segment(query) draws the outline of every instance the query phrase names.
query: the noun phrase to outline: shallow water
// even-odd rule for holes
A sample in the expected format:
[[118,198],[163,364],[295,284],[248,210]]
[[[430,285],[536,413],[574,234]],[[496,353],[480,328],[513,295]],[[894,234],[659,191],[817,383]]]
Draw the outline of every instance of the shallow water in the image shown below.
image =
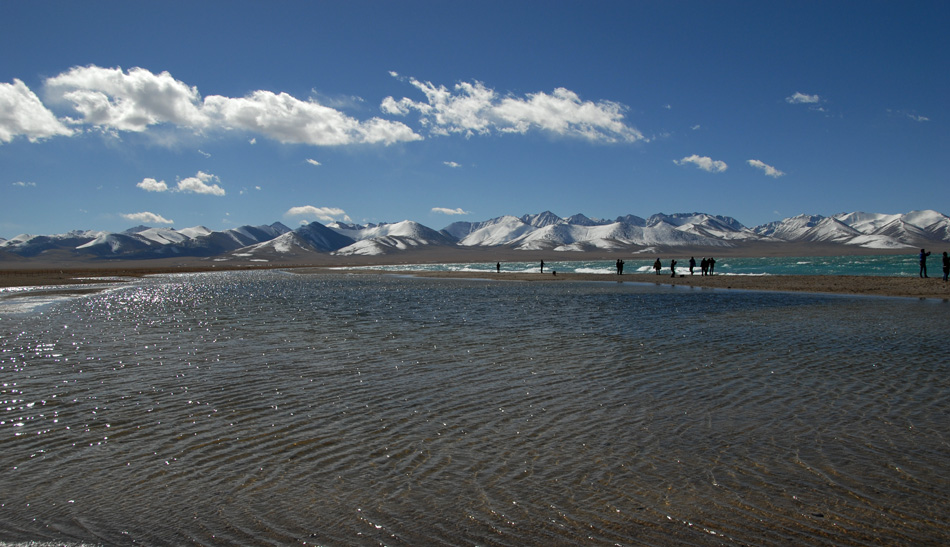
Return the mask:
[[38,311],[0,315],[0,542],[48,541],[99,544],[433,544],[524,545],[555,544],[941,544],[950,538],[950,369],[947,358],[948,304],[936,301],[688,289],[612,282],[547,284],[262,272],[184,275],[147,279],[128,287],[46,306]]

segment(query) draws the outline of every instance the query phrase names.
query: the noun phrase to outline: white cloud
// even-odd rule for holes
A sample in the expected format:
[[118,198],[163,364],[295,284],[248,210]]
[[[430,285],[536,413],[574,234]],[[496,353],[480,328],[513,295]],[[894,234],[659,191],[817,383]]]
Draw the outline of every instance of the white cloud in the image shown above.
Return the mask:
[[453,161],[444,161],[443,164],[449,167],[454,168],[458,168],[462,165],[458,163]]
[[797,92],[790,96],[785,99],[787,103],[794,104],[812,104],[819,103],[821,100],[818,95],[812,95],[804,94],[800,92]]
[[915,121],[920,122],[927,122],[931,120],[927,117],[914,114],[907,114],[907,117]]
[[[403,123],[374,118],[363,122],[313,100],[300,100],[288,94],[259,90],[239,99],[214,95],[202,99],[197,88],[175,79],[167,72],[156,74],[141,68],[133,68],[126,72],[119,68],[89,66],[74,68],[46,81],[48,94],[54,100],[69,103],[82,116],[76,123],[91,125],[104,130],[134,131],[140,132],[159,124],[169,124],[198,132],[209,130],[238,130],[256,133],[281,142],[328,146],[368,143],[390,144],[422,139]],[[254,145],[256,137],[248,141]]]
[[65,125],[50,111],[44,106],[36,95],[19,79],[14,79],[12,84],[0,83],[0,144],[12,141],[16,136],[24,136],[32,142],[55,136],[69,136],[75,132]]
[[451,91],[445,87],[409,78],[409,83],[425,94],[426,102],[386,97],[381,104],[381,111],[391,115],[406,115],[411,111],[417,111],[421,117],[421,123],[434,135],[462,134],[467,137],[497,133],[525,133],[536,130],[558,135],[585,139],[594,142],[634,142],[646,139],[638,130],[623,123],[626,106],[610,101],[582,101],[576,93],[564,88],[557,88],[550,94],[542,92],[528,94],[524,97],[502,96],[478,81],[457,83]]
[[12,183],[13,186],[22,187],[35,187],[38,185],[34,182],[28,182],[19,181]]
[[310,158],[306,159],[306,162],[314,166],[318,166],[322,165],[319,161],[312,159],[308,159]]
[[454,209],[445,208],[439,207],[434,207],[430,210],[433,212],[449,215],[467,215],[471,213],[460,208]]
[[777,178],[785,175],[785,173],[759,160],[751,159],[746,161],[749,165],[764,171],[765,175],[775,178]]
[[205,157],[206,158],[210,158],[212,155],[209,153],[207,153],[199,149],[198,148],[198,153]]
[[691,130],[696,131],[701,129],[701,125],[700,124],[696,124],[691,127]]
[[167,219],[160,215],[149,212],[138,212],[140,213],[121,214],[122,217],[128,220],[150,224],[173,224],[174,221]]
[[163,181],[158,181],[152,178],[146,178],[139,182],[136,186],[150,192],[164,192],[168,190],[167,184]]
[[376,118],[363,122],[347,116],[341,112],[312,101],[302,101],[285,93],[278,94],[263,90],[254,92],[243,98],[230,98],[219,96],[205,97],[203,109],[211,113],[211,117],[227,128],[260,133],[283,143],[297,143],[326,146],[371,143],[391,144],[418,140],[422,138],[404,124]]
[[349,222],[350,220],[343,209],[328,207],[317,207],[309,205],[293,207],[284,214],[289,217],[296,216],[302,216],[313,217],[323,221],[330,222],[340,219]]
[[203,112],[197,88],[175,79],[167,71],[156,74],[142,68],[133,68],[126,72],[119,68],[104,68],[95,66],[73,68],[45,81],[50,98],[69,102],[82,116],[82,123],[126,131],[144,131],[148,126],[163,123],[169,123],[188,128],[199,129],[209,126],[212,120]]
[[199,171],[195,176],[179,180],[176,190],[178,192],[182,192],[223,196],[227,193],[217,184],[207,184],[210,182],[221,182],[217,176]]
[[673,160],[675,164],[682,165],[693,164],[698,168],[707,172],[720,173],[726,171],[728,167],[725,162],[717,160],[713,160],[709,157],[695,155],[695,154],[678,160]]

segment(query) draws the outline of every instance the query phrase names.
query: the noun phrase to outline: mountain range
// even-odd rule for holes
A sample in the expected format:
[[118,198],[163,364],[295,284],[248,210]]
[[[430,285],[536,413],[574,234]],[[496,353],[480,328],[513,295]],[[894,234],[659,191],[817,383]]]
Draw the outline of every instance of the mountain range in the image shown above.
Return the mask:
[[733,249],[756,244],[779,246],[792,243],[831,246],[854,249],[889,251],[906,250],[950,243],[950,216],[929,210],[903,214],[843,213],[830,216],[802,215],[750,228],[730,217],[700,213],[656,214],[646,219],[629,214],[612,220],[589,218],[579,213],[564,219],[548,211],[519,217],[503,216],[479,222],[455,222],[438,231],[413,221],[362,225],[336,222],[325,224],[314,222],[292,229],[280,223],[213,231],[201,226],[181,229],[140,226],[118,233],[78,230],[56,235],[20,235],[5,241],[0,237],[0,261],[87,259],[148,259],[190,257],[220,260],[270,261],[319,255],[338,257],[375,257],[428,248],[503,249],[510,251],[599,252],[622,252],[641,253],[688,248]]

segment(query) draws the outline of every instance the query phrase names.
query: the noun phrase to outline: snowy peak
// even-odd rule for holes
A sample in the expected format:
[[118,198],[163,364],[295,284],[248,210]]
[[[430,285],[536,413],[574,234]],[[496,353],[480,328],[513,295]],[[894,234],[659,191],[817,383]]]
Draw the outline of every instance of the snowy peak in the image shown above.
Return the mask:
[[565,221],[556,215],[549,211],[547,211],[534,215],[525,215],[520,218],[521,221],[536,228],[543,228],[547,226],[564,223]]

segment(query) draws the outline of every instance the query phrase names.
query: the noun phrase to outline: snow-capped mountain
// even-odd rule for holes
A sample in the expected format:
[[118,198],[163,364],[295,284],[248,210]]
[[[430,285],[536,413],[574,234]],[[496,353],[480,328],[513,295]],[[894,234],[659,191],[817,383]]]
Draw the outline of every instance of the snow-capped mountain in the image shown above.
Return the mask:
[[455,239],[416,222],[409,220],[396,223],[372,224],[365,226],[337,223],[331,223],[327,227],[355,241],[353,244],[337,250],[334,254],[345,256],[350,255],[378,255],[390,252],[428,245],[451,245],[455,243]]
[[58,251],[68,257],[115,258],[158,258],[168,256],[211,256],[270,239],[290,230],[282,224],[275,223],[268,226],[248,226],[216,232],[201,226],[183,229],[138,227],[119,233],[88,231],[73,231],[68,233],[49,236],[21,235],[0,243],[1,249],[21,256],[32,257]]
[[935,211],[926,210],[900,214],[884,214],[857,212],[836,214],[831,217],[801,215],[756,227],[754,231],[761,235],[785,241],[804,242],[827,242],[878,249],[915,248],[929,243],[950,241],[950,217]]
[[23,234],[0,242],[0,260],[83,259],[130,259],[176,257],[226,257],[234,259],[266,261],[297,258],[314,253],[338,256],[375,256],[428,247],[501,248],[518,251],[636,251],[666,247],[737,247],[758,242],[780,247],[789,242],[854,246],[869,249],[905,249],[950,244],[950,216],[930,210],[901,214],[843,213],[827,217],[816,215],[800,215],[749,229],[732,217],[699,213],[655,214],[646,219],[629,214],[613,220],[593,219],[579,213],[564,219],[549,211],[517,217],[508,215],[480,222],[454,222],[439,232],[413,221],[362,225],[339,223],[321,224],[315,221],[292,230],[281,223],[261,226],[244,226],[218,232],[199,226],[179,230],[140,226],[118,233],[83,230],[48,236]]

